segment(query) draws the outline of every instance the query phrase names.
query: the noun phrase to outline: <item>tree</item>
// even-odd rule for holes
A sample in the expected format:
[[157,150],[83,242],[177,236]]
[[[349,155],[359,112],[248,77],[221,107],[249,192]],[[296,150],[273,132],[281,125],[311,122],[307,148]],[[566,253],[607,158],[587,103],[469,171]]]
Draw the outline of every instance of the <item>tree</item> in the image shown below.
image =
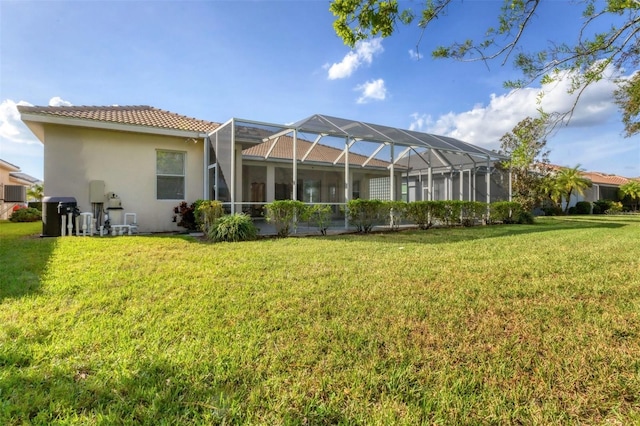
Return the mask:
[[43,190],[43,185],[41,184],[36,184],[32,186],[27,190],[27,195],[29,199],[34,199],[37,201],[42,201],[43,195],[44,195]]
[[566,200],[565,214],[567,214],[569,209],[570,199],[571,196],[574,192],[583,195],[586,188],[591,187],[592,184],[590,180],[582,175],[579,164],[572,168],[563,168],[557,173],[556,178],[560,193]]
[[520,203],[526,211],[530,211],[541,199],[543,193],[541,185],[543,179],[547,172],[548,158],[548,152],[545,139],[547,123],[545,117],[535,118],[528,117],[521,121],[508,133],[501,137],[501,153],[509,156],[510,160],[501,163],[500,167],[511,172],[513,198]]
[[621,83],[618,90],[615,93],[615,101],[622,111],[622,120],[625,127],[625,135],[628,137],[640,132],[640,72],[636,71],[630,79]]
[[[567,78],[571,81],[570,92],[575,92],[579,98],[585,88],[605,77],[605,71],[612,66],[617,72],[625,68],[634,69],[640,61],[640,1],[634,0],[583,0],[572,3],[576,7],[581,7],[584,20],[573,44],[550,42],[547,48],[538,52],[516,52],[524,35],[529,30],[539,8],[549,3],[538,0],[503,0],[502,10],[497,17],[495,26],[488,28],[483,38],[479,40],[469,39],[436,48],[431,55],[436,58],[448,58],[464,61],[487,61],[499,59],[504,65],[513,54],[514,65],[524,74],[522,79],[506,82],[505,86],[512,88],[524,87],[536,81],[547,83]],[[348,46],[353,47],[356,42],[378,36],[387,37],[393,34],[398,24],[409,24],[415,21],[417,14],[411,8],[399,10],[398,0],[332,0],[330,10],[336,18],[333,25],[336,32]],[[637,121],[638,117],[637,95],[640,88],[640,76],[619,82],[620,90],[619,104],[624,114],[629,111],[636,125],[626,127],[626,135],[630,136],[640,131]],[[425,32],[430,23],[447,15],[448,7],[455,0],[427,0],[419,14],[418,26]],[[556,116],[557,121],[571,117],[571,110]]]
[[556,176],[551,174],[547,174],[542,180],[540,187],[542,194],[548,198],[555,207],[559,205],[561,201],[562,197],[562,190]]
[[637,210],[640,203],[640,181],[629,181],[619,187],[619,191],[622,198],[629,197],[633,203],[634,199],[636,203],[634,210]]

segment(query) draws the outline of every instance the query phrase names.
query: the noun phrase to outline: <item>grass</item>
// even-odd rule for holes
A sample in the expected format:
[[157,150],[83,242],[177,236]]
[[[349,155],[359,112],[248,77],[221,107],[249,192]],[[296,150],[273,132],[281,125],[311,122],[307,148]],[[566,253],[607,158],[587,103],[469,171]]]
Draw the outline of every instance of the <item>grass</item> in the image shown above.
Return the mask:
[[207,244],[188,237],[127,237],[38,239],[24,236],[39,232],[41,225],[1,223],[0,266],[0,424],[640,424],[640,218],[629,216],[546,218],[536,224],[402,232],[387,234],[278,239],[230,244]]

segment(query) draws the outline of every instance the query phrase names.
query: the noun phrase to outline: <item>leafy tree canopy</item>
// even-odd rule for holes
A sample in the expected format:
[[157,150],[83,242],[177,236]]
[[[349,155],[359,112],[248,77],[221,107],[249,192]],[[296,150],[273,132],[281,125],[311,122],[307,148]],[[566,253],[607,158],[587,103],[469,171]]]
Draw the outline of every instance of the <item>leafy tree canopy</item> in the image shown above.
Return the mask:
[[[612,67],[617,71],[636,68],[640,61],[640,0],[582,0],[574,2],[575,7],[581,7],[584,19],[574,43],[553,43],[540,52],[521,52],[516,50],[535,17],[537,11],[543,4],[542,0],[503,0],[501,11],[496,19],[496,25],[488,28],[482,39],[455,41],[451,45],[438,47],[431,53],[434,58],[450,58],[463,61],[476,60],[486,61],[497,59],[506,63],[513,54],[514,65],[522,71],[522,79],[504,82],[507,88],[525,87],[535,81],[549,83],[565,78],[571,78],[570,92],[577,92],[578,97],[587,86],[604,78],[606,70]],[[427,0],[420,2],[422,9],[416,13],[412,8],[400,9],[397,0],[332,0],[330,10],[336,18],[333,25],[336,32],[350,48],[359,41],[378,36],[387,37],[393,34],[398,25],[410,24],[418,20],[418,25],[424,32],[434,20],[448,15],[448,6],[455,0]],[[637,72],[632,79],[620,79],[620,89],[616,94],[616,100],[623,112],[623,120],[627,137],[640,132],[638,97],[640,90],[640,79]]]
[[548,151],[546,147],[546,129],[548,124],[545,115],[538,118],[527,117],[521,121],[509,132],[502,136],[500,153],[510,156],[510,160],[502,162],[499,166],[510,171],[512,175],[512,191],[514,199],[520,203],[527,212],[540,202],[544,192],[542,188],[543,180],[548,168]]

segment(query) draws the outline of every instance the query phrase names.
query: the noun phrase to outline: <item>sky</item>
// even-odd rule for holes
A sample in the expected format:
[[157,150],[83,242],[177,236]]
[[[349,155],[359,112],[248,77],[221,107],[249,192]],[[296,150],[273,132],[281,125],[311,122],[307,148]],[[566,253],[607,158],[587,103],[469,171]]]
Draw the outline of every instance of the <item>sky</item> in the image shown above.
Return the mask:
[[[543,90],[542,107],[547,111],[566,111],[574,102],[563,83],[545,86],[535,85],[514,92],[503,88],[504,81],[522,77],[509,61],[487,63],[432,59],[430,53],[435,47],[481,35],[495,23],[502,2],[493,0],[469,0],[450,7],[449,15],[439,19],[423,34],[416,25],[398,27],[393,36],[359,43],[353,50],[346,46],[333,30],[329,1],[306,0],[288,1],[58,1],[0,0],[0,158],[20,167],[24,173],[43,179],[43,146],[21,121],[16,105],[149,105],[191,117],[223,123],[232,117],[283,124],[294,122],[317,113],[454,137],[490,149],[499,149],[501,137],[525,117],[536,115],[538,94]],[[640,176],[640,137],[624,138],[620,114],[613,100],[614,83],[605,79],[584,92],[568,126],[558,129],[548,140],[551,163],[631,177]],[[524,50],[538,50],[550,43],[574,40],[581,23],[580,10],[567,1],[553,0],[544,3],[520,46]],[[420,2],[403,3],[416,7]],[[624,70],[627,76],[636,70]]]

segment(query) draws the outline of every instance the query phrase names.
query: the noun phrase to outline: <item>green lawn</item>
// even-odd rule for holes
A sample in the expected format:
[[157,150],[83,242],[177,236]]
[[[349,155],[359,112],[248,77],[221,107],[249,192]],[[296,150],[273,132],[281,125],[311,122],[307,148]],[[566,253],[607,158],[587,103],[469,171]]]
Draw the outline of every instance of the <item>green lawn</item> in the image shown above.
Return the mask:
[[25,236],[41,232],[41,224],[0,223],[0,424],[408,424],[640,424],[640,216],[585,217],[540,219],[537,224],[403,232],[387,234],[271,239],[235,244],[209,244],[187,237],[148,236],[43,239]]

